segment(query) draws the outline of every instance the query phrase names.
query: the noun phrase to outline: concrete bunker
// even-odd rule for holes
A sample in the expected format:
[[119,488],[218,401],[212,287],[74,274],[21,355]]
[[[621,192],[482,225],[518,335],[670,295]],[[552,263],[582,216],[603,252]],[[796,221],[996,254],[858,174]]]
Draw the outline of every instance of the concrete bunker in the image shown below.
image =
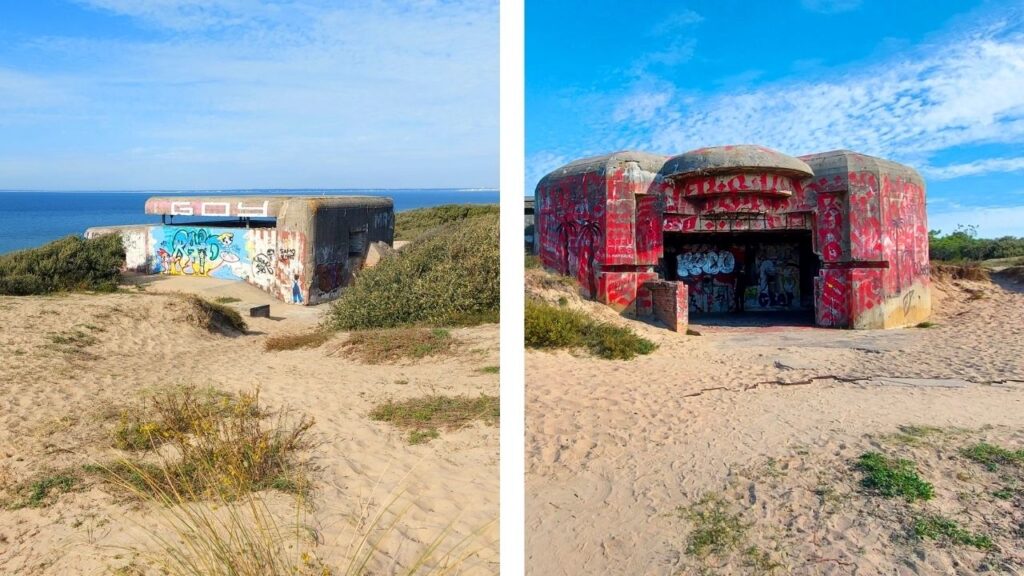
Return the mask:
[[821,327],[884,328],[914,325],[930,317],[928,245],[923,179],[911,168],[846,150],[794,158],[761,146],[744,145],[705,148],[670,157],[637,152],[623,152],[577,161],[546,175],[536,191],[536,226],[539,258],[546,267],[577,278],[584,294],[633,316],[655,315],[675,330],[685,329],[691,315],[755,312],[800,315]]
[[316,304],[337,298],[365,262],[371,244],[377,241],[392,246],[394,234],[393,201],[389,198],[362,196],[204,196],[200,197],[154,197],[147,200],[144,212],[161,217],[162,223],[154,224],[89,228],[86,237],[120,232],[126,249],[126,269],[142,273],[196,276],[245,281],[266,291],[285,302],[306,305]]

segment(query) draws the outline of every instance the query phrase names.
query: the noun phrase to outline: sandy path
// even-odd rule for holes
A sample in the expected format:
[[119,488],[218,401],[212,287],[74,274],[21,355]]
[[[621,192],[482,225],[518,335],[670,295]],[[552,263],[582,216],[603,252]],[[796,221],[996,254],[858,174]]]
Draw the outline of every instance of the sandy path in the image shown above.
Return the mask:
[[[768,462],[788,462],[813,478],[813,467],[846,471],[850,459],[872,446],[872,435],[887,434],[906,424],[976,428],[986,425],[999,427],[988,433],[1020,445],[1016,432],[1024,427],[1024,295],[986,284],[984,299],[970,300],[962,290],[979,289],[978,284],[951,286],[935,328],[877,332],[830,331],[811,328],[698,328],[703,336],[684,337],[634,322],[632,326],[661,345],[657,353],[628,362],[610,362],[564,353],[527,352],[527,566],[530,574],[686,574],[685,527],[672,512],[709,492],[727,492],[740,471]],[[853,565],[787,563],[792,573],[942,573],[953,565],[955,553],[903,562],[879,535],[883,532],[876,523],[844,539],[851,525],[840,522],[825,533],[834,548],[788,549],[795,556],[849,554],[858,559]],[[771,513],[772,505],[799,508],[815,498],[781,488],[761,507],[758,519],[772,525],[785,519],[798,526],[808,519],[798,514]],[[572,304],[614,322],[626,322],[589,303],[576,301]],[[956,380],[901,381],[894,377]],[[849,521],[865,522],[852,511]]]
[[[386,548],[399,566],[412,561],[418,548],[452,524],[453,541],[484,528],[498,516],[498,428],[480,425],[447,434],[425,445],[409,446],[401,432],[366,417],[373,406],[386,398],[402,399],[432,392],[455,394],[498,394],[498,377],[478,370],[498,363],[498,327],[491,325],[452,331],[462,343],[458,355],[409,364],[366,366],[333,352],[336,342],[315,350],[265,353],[261,344],[268,335],[310,328],[318,318],[305,308],[278,320],[250,319],[253,335],[233,338],[210,334],[179,321],[172,298],[152,294],[154,285],[143,294],[84,295],[0,299],[0,317],[5,327],[0,340],[6,361],[0,369],[0,481],[17,482],[45,470],[111,458],[112,452],[104,447],[110,425],[96,416],[141,392],[177,384],[209,385],[227,391],[261,390],[262,401],[272,407],[286,406],[313,416],[320,445],[311,455],[316,466],[315,520],[325,541],[316,551],[335,567],[342,562],[356,512],[372,497],[371,513],[391,494],[403,490],[402,507],[409,506]],[[99,488],[63,495],[54,507],[0,512],[0,573],[39,574],[106,574],[130,561],[131,555],[115,547],[133,544],[142,536],[132,521],[150,522],[145,510],[133,510]],[[494,527],[485,529],[473,546],[482,550],[466,566],[468,574],[497,572],[497,531]],[[74,326],[97,337],[97,342],[76,355],[48,349],[49,334],[65,332]],[[286,497],[269,496],[285,513],[294,514]],[[290,308],[272,304],[275,315]]]

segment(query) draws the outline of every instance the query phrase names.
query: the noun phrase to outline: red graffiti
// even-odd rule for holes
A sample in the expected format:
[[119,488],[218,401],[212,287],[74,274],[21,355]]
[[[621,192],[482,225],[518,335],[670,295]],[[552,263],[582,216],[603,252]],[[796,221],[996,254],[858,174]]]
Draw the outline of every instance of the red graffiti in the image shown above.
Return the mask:
[[[663,272],[675,263],[665,261],[665,234],[810,231],[812,248],[822,269],[814,280],[814,307],[818,324],[826,326],[888,327],[928,316],[927,301],[916,290],[927,290],[930,282],[924,184],[915,172],[894,163],[849,152],[833,152],[800,157],[815,175],[803,179],[768,169],[742,170],[723,173],[661,178],[646,157],[646,170],[623,154],[592,160],[588,169],[564,168],[546,177],[537,188],[537,230],[540,257],[545,266],[577,278],[584,292],[619,309],[651,306],[637,295],[644,279],[657,278],[656,265]],[[716,287],[695,283],[689,287],[689,301],[713,309],[725,306],[715,302]]]

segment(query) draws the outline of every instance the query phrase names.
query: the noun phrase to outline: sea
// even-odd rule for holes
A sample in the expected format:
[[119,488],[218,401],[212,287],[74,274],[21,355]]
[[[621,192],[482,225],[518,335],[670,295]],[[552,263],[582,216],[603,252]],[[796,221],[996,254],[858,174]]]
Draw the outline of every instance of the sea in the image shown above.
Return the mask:
[[499,203],[499,192],[493,189],[336,189],[314,190],[198,190],[183,192],[145,191],[104,192],[84,191],[38,192],[32,191],[0,191],[0,254],[38,246],[68,235],[82,235],[88,227],[130,224],[141,224],[159,222],[160,216],[144,214],[145,199],[154,196],[251,195],[285,195],[308,196],[339,195],[365,195],[389,197],[393,199],[396,212],[445,204],[474,204]]

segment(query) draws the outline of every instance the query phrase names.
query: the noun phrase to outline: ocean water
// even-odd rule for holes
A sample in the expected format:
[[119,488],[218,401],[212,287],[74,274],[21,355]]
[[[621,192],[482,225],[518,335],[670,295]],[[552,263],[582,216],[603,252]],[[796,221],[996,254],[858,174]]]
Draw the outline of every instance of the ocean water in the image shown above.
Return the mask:
[[145,200],[152,196],[241,195],[267,194],[320,196],[353,194],[392,197],[396,211],[447,204],[476,203],[497,203],[500,197],[497,190],[438,189],[404,189],[382,190],[337,189],[309,191],[279,190],[195,191],[177,193],[171,192],[32,192],[0,191],[0,254],[36,246],[69,235],[81,235],[88,227],[159,222],[161,217],[144,214]]

